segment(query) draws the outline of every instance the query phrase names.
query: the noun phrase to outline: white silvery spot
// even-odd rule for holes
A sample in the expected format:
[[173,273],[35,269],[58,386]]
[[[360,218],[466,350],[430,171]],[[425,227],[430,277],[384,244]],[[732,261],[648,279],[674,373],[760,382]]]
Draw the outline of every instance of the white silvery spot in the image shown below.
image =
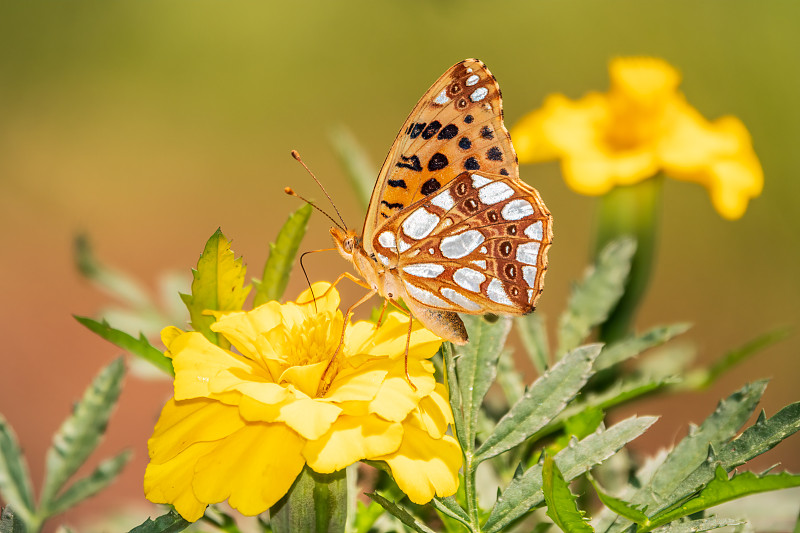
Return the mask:
[[519,199],[515,199],[505,205],[501,211],[502,217],[506,220],[519,220],[535,213],[532,206],[527,200]]
[[488,93],[488,89],[484,87],[481,87],[477,89],[470,95],[470,98],[473,102],[477,102],[483,99]]
[[473,69],[471,68],[467,68],[466,71],[468,73],[472,73],[473,71]]
[[533,289],[529,289],[527,290],[528,302],[531,302],[534,293]]
[[429,235],[439,222],[439,217],[429,212],[423,208],[418,208],[407,217],[402,224],[403,232],[408,236],[414,239],[420,239]]
[[511,197],[514,193],[513,189],[505,183],[501,181],[496,181],[479,189],[479,198],[484,204],[491,205]]
[[461,307],[468,310],[475,311],[480,310],[480,305],[474,302],[458,292],[448,287],[442,287],[439,292],[449,300]]
[[478,75],[472,75],[466,80],[465,84],[468,86],[472,86],[478,83],[479,79],[480,79]]
[[513,305],[513,302],[508,297],[504,289],[502,282],[498,279],[494,277],[489,284],[486,292],[489,299],[497,303],[507,305]]
[[477,174],[473,174],[472,176],[473,186],[474,188],[478,188],[482,187],[482,186],[492,182],[493,181],[483,176]]
[[474,260],[470,262],[472,263],[483,269],[485,269],[487,268],[487,264],[486,260]]
[[446,258],[453,259],[463,258],[477,248],[485,239],[479,230],[470,230],[457,235],[453,235],[443,238],[440,244],[440,251]]
[[537,268],[533,266],[523,266],[522,268],[523,276],[524,280],[525,280],[529,287],[533,288],[535,285],[535,280],[537,272]]
[[446,94],[446,90],[442,90],[440,94],[434,99],[434,103],[439,105],[443,105],[450,101],[450,99]]
[[537,242],[527,242],[517,246],[516,259],[521,262],[532,265],[537,264],[537,260],[540,244]]
[[411,245],[402,239],[398,239],[397,242],[397,246],[398,252],[402,253],[409,249]]
[[449,190],[445,190],[445,191],[437,195],[431,200],[431,204],[432,204],[445,210],[448,211],[453,208],[455,204]]
[[484,246],[485,247],[481,247],[480,252],[482,254],[487,254],[488,252],[487,248]]
[[477,293],[480,292],[480,285],[484,282],[486,278],[484,274],[469,268],[464,267],[455,271],[453,275],[453,279],[457,284],[463,288]]
[[405,266],[401,269],[406,273],[415,276],[429,278],[434,278],[440,275],[445,269],[443,265],[432,263],[419,263]]
[[376,255],[380,262],[387,266],[389,265],[389,261],[387,257],[377,252],[376,251]]
[[392,232],[388,231],[384,231],[379,235],[378,240],[379,243],[386,248],[391,249],[396,249],[396,243],[395,236]]
[[404,280],[404,284],[410,296],[424,304],[448,309],[452,309],[452,306],[434,294],[426,290],[420,288]]
[[543,238],[543,224],[541,220],[535,223],[530,225],[524,230],[524,234],[530,238],[536,240],[541,241]]

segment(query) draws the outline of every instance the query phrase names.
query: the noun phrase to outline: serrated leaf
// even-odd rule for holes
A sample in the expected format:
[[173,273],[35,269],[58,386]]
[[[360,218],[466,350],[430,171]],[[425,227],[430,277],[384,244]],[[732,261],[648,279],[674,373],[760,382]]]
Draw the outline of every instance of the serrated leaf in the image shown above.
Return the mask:
[[587,407],[586,409],[564,420],[564,429],[563,434],[558,437],[555,442],[547,447],[547,453],[552,455],[564,448],[575,438],[582,439],[588,436],[597,430],[603,422],[606,414],[601,410],[594,407]]
[[576,349],[566,355],[551,369],[537,379],[521,398],[498,423],[494,431],[478,449],[475,453],[475,463],[495,456],[519,444],[537,432],[559,414],[577,394],[591,375],[594,361],[601,349],[601,345],[588,345]]
[[414,517],[408,510],[394,502],[389,501],[378,493],[364,493],[370,498],[375,501],[380,505],[388,512],[400,520],[401,522],[419,533],[436,533],[425,524]]
[[466,512],[458,503],[454,496],[444,498],[434,497],[431,503],[437,511],[469,527],[469,517]]
[[148,518],[145,522],[129,531],[129,533],[177,533],[189,527],[191,523],[182,518],[173,508],[167,513],[153,520]]
[[663,502],[664,498],[672,494],[695,469],[706,460],[709,445],[716,448],[733,438],[752,413],[764,392],[767,382],[762,380],[747,385],[719,403],[717,409],[693,432],[676,445],[654,475],[649,485],[642,490],[632,503],[646,505],[651,508]]
[[9,506],[2,508],[2,514],[0,514],[0,533],[26,533],[26,528],[24,523],[13,512]]
[[576,498],[571,492],[568,485],[552,457],[546,455],[542,469],[543,487],[543,493],[547,508],[546,513],[560,529],[566,533],[573,533],[594,532],[593,528],[587,523],[583,512],[578,509]]
[[559,345],[558,354],[563,354],[577,347],[589,334],[591,329],[604,321],[622,296],[626,280],[630,270],[631,261],[636,248],[635,240],[628,238],[621,238],[610,243],[600,252],[596,264],[588,269],[582,281],[573,288],[567,308],[560,318],[558,332]]
[[515,366],[513,352],[509,349],[505,349],[501,354],[498,360],[497,367],[497,375],[496,379],[503,391],[508,405],[513,405],[522,397],[525,391],[525,385],[522,379],[522,372],[518,371]]
[[453,414],[455,434],[462,449],[471,449],[474,445],[474,436],[472,443],[468,445],[466,437],[465,420],[457,370],[457,357],[454,352],[453,344],[449,342],[444,342],[441,347],[442,356],[446,373],[446,383],[448,394],[448,400]]
[[49,506],[46,511],[49,516],[58,514],[74,506],[97,493],[113,482],[131,458],[131,451],[124,451],[116,456],[101,462],[95,470],[88,476],[73,483],[59,496]]
[[745,472],[735,475],[729,479],[726,470],[721,466],[717,466],[714,479],[695,497],[684,503],[675,509],[659,513],[651,518],[651,525],[641,531],[645,532],[678,519],[726,502],[756,493],[771,491],[800,486],[800,475],[793,475],[785,472],[778,474],[759,476],[751,472]]
[[605,506],[616,514],[640,525],[650,525],[649,517],[637,507],[622,500],[611,496],[601,489],[595,480],[587,474],[590,482],[594,488],[597,495],[600,500]]
[[465,434],[461,445],[470,451],[475,445],[475,432],[477,428],[478,414],[485,395],[495,378],[497,369],[497,361],[504,347],[512,322],[506,318],[500,318],[492,323],[479,316],[464,316],[463,319],[469,335],[469,343],[458,347],[455,361],[456,367],[458,390],[460,397],[461,413],[454,413],[454,416],[461,416],[463,420],[462,428]]
[[191,294],[181,294],[181,298],[185,303],[190,314],[192,327],[201,333],[214,344],[226,348],[230,345],[223,337],[211,331],[210,326],[216,318],[204,313],[208,311],[230,311],[241,310],[251,286],[244,286],[246,270],[241,258],[236,259],[229,242],[219,228],[207,241],[196,268],[192,270],[193,280],[191,287]]
[[125,371],[123,359],[118,358],[105,367],[97,376],[85,392],[82,399],[74,408],[72,413],[63,423],[53,438],[53,443],[48,451],[46,459],[45,478],[40,501],[42,509],[49,510],[58,492],[94,450],[99,443],[104,433],[111,413],[120,394]]
[[545,326],[543,315],[537,312],[526,316],[517,317],[514,321],[517,330],[523,345],[530,360],[536,370],[540,375],[544,373],[550,365],[549,364],[550,357],[549,353],[547,332]]
[[90,318],[81,316],[73,315],[76,320],[88,329],[108,341],[132,354],[137,356],[151,363],[158,368],[174,376],[173,362],[160,351],[151,345],[142,333],[138,339],[124,332],[111,327],[106,320],[100,322]]
[[362,208],[366,209],[368,205],[375,183],[375,178],[378,173],[378,169],[372,162],[363,146],[355,137],[349,128],[339,125],[332,130],[329,137],[340,161],[345,170]]
[[746,522],[740,519],[724,518],[719,518],[713,517],[711,518],[705,518],[696,520],[692,520],[674,523],[663,527],[658,530],[659,533],[694,533],[708,531],[721,528],[740,525]]
[[[554,456],[555,461],[567,481],[571,480],[587,471],[595,465],[600,463],[615,453],[626,444],[639,436],[656,421],[657,417],[631,417],[605,430],[597,432],[582,440],[572,444]],[[498,500],[484,526],[484,533],[497,533],[545,501],[542,491],[542,464],[536,464],[511,481]]]
[[649,349],[663,344],[688,330],[692,325],[685,323],[655,327],[641,335],[629,337],[606,345],[597,359],[595,365],[596,372],[606,369],[632,357],[636,356]]
[[255,308],[269,301],[281,299],[285,291],[295,260],[300,244],[306,232],[308,222],[314,208],[307,204],[294,211],[280,230],[275,242],[269,244],[269,256],[264,268],[261,279],[257,286],[253,304]]
[[15,509],[20,519],[26,520],[35,512],[33,491],[28,468],[13,430],[4,417],[0,413],[0,494],[8,505]]

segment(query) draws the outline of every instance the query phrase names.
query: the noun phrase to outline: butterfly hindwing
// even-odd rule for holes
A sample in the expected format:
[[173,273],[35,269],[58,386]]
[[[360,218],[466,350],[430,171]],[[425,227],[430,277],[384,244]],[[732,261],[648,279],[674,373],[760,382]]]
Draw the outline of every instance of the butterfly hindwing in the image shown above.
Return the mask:
[[379,261],[386,267],[395,268],[408,296],[426,307],[473,314],[492,312],[505,315],[520,315],[532,311],[542,287],[547,264],[547,251],[552,239],[552,220],[537,191],[520,180],[497,174],[463,172],[442,189],[410,206],[394,217],[376,233],[372,245]]
[[446,186],[463,171],[478,171],[518,178],[517,158],[502,119],[502,104],[500,90],[494,77],[481,61],[470,59],[454,65],[434,83],[412,111],[400,131],[382,168],[372,195],[364,228],[365,243],[369,243],[374,232],[392,217],[414,203]]

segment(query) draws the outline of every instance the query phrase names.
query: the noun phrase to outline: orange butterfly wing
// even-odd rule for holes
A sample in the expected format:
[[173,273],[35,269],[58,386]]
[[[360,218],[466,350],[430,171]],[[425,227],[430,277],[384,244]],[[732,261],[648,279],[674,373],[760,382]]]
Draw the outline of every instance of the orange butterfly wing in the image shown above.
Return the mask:
[[501,93],[495,78],[480,60],[469,59],[452,66],[428,90],[412,111],[400,131],[383,165],[371,197],[363,231],[365,250],[373,254],[372,237],[389,219],[419,200],[446,186],[463,171],[480,171],[518,178],[518,163],[508,132],[503,124]]

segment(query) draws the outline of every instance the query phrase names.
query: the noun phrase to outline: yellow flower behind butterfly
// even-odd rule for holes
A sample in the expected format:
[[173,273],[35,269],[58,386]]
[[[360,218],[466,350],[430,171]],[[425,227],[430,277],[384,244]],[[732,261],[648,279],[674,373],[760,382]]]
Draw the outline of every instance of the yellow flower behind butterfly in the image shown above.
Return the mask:
[[365,320],[348,326],[342,353],[329,389],[321,398],[317,393],[322,375],[338,344],[343,324],[339,295],[334,288],[321,298],[331,284],[315,283],[312,290],[318,296],[315,307],[308,289],[294,302],[283,304],[273,301],[250,311],[218,313],[211,329],[225,337],[233,345],[229,351],[216,346],[198,332],[185,332],[171,326],[161,333],[175,369],[174,396],[164,408],[148,446],[151,459],[145,475],[145,494],[152,502],[172,504],[185,519],[193,521],[201,517],[207,504],[225,501],[247,516],[264,512],[285,495],[305,464],[318,473],[332,473],[362,459],[386,462],[396,482],[414,503],[425,503],[437,496],[449,496],[456,492],[462,453],[456,440],[446,432],[453,419],[444,386],[435,382],[433,364],[427,359],[437,352],[442,340],[415,322],[408,354],[408,371],[416,390],[406,381],[404,356],[408,324],[406,316],[390,312],[381,327]]
[[619,185],[632,185],[661,172],[676,179],[700,183],[706,187],[719,214],[728,219],[738,219],[745,212],[749,199],[759,195],[763,185],[762,168],[752,148],[750,136],[739,119],[728,115],[710,123],[688,104],[678,89],[680,75],[671,65],[656,57],[615,58],[610,64],[610,89],[606,94],[593,92],[574,102],[559,94],[549,96],[542,107],[524,117],[511,131],[520,161],[530,163],[556,159],[561,160],[563,175],[569,187],[581,194],[600,195]]

